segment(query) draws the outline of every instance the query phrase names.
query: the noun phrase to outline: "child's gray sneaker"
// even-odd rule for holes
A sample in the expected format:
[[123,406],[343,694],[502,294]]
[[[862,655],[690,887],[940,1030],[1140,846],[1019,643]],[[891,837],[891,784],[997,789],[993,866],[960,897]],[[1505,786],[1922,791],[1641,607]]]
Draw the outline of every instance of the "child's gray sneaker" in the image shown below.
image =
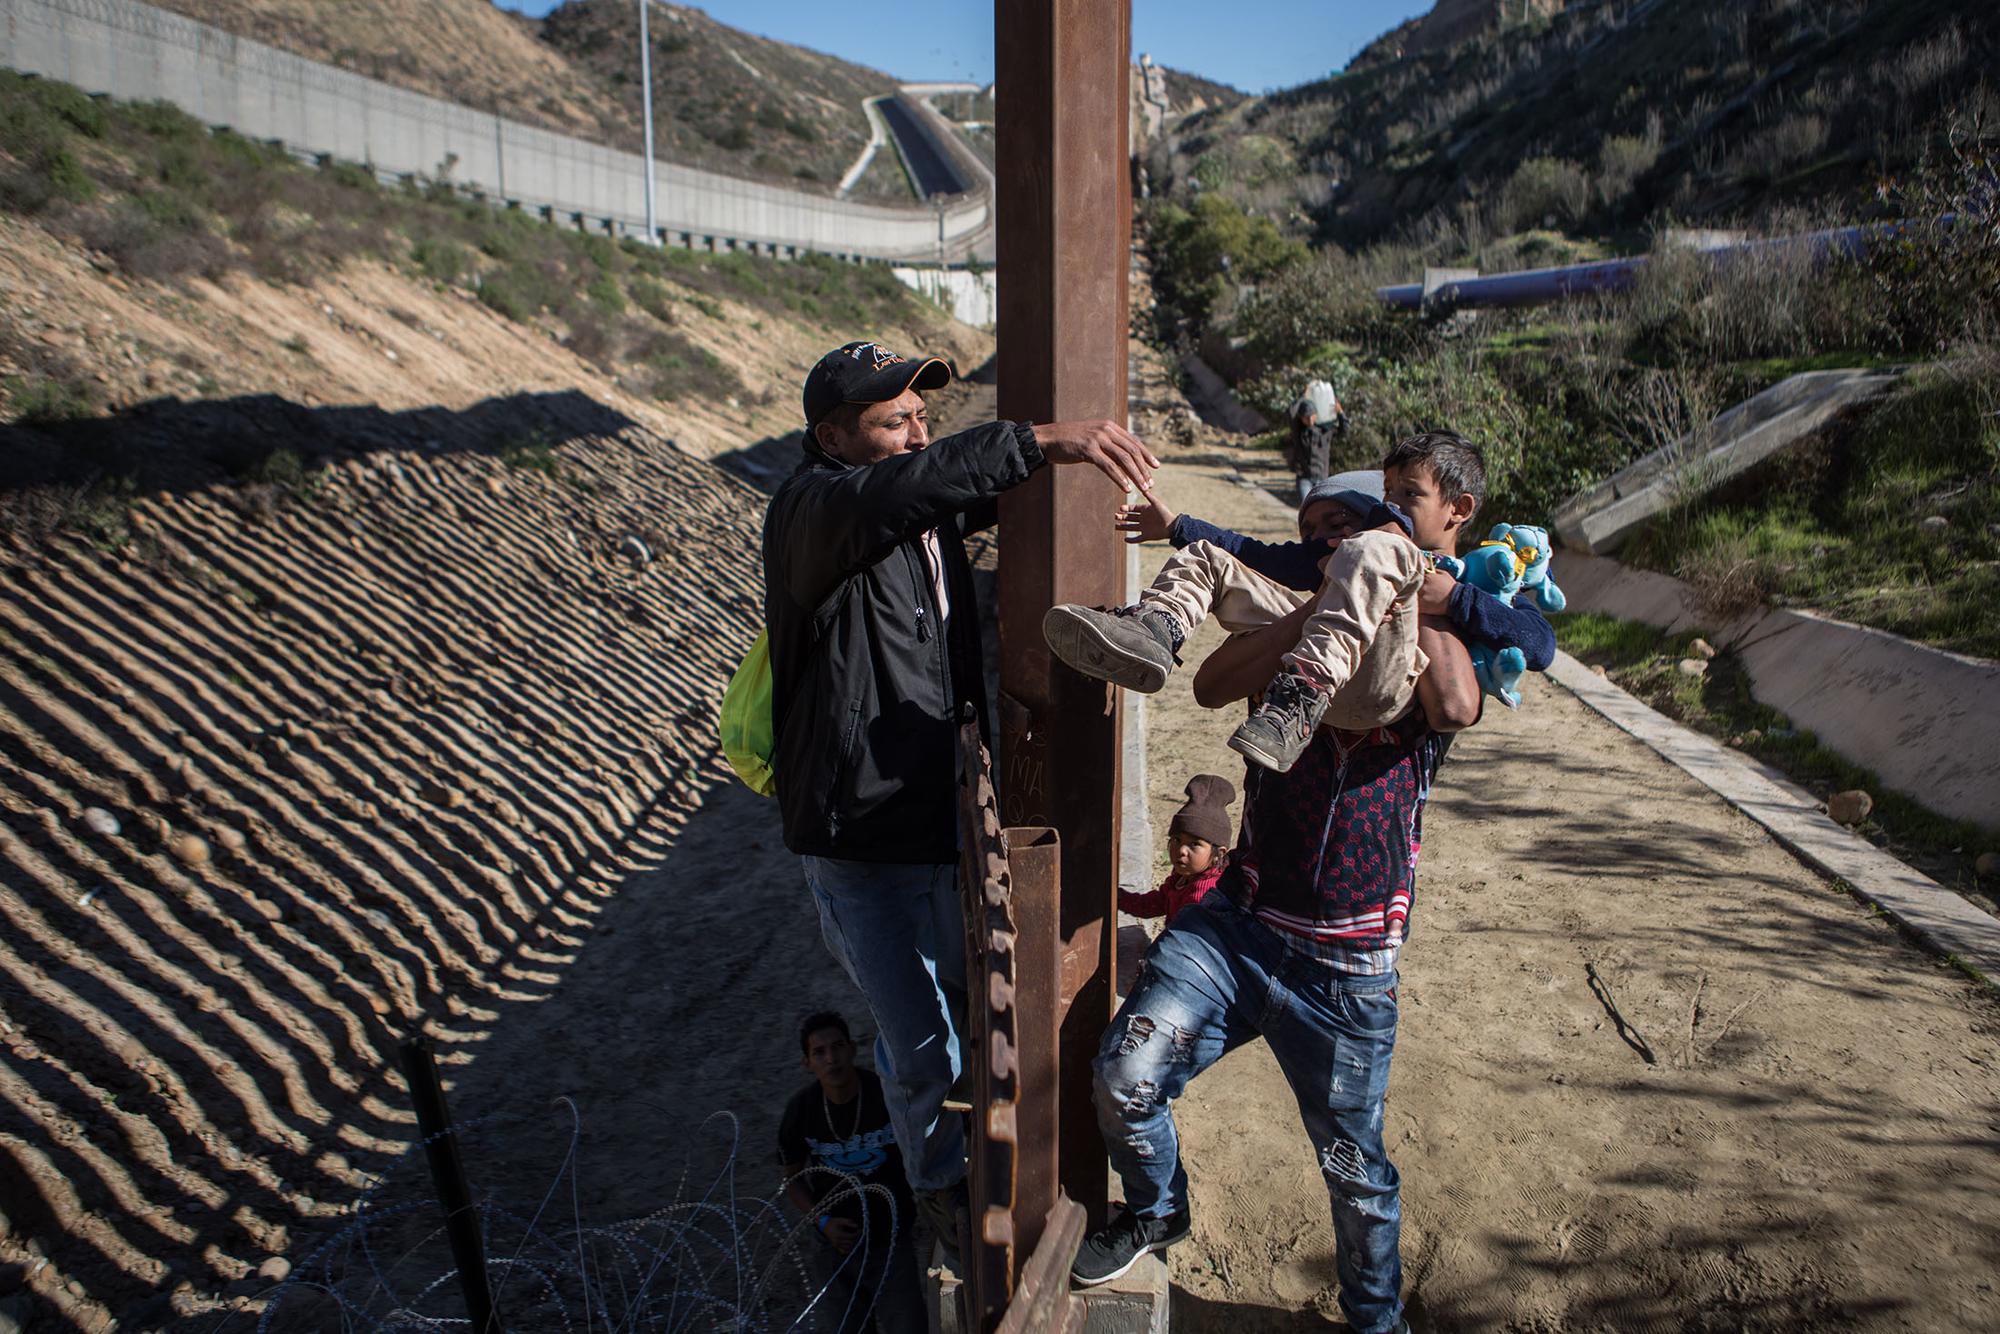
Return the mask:
[[1227,745],[1252,761],[1280,773],[1288,771],[1309,744],[1329,704],[1330,694],[1305,678],[1290,671],[1281,671],[1268,687],[1258,708],[1237,728]]
[[1176,653],[1185,635],[1176,619],[1169,613],[1142,605],[1103,610],[1072,604],[1056,604],[1045,615],[1043,627],[1046,642],[1056,657],[1082,674],[1144,694],[1160,691],[1177,662]]

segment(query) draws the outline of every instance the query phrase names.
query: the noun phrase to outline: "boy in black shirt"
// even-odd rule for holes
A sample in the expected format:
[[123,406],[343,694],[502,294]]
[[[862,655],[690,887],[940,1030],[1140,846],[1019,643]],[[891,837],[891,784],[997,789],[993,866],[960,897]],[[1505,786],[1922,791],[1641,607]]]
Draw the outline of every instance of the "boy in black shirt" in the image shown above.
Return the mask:
[[920,1334],[928,1324],[911,1242],[915,1211],[878,1075],[854,1065],[855,1047],[845,1017],[830,1011],[809,1015],[799,1028],[803,1064],[816,1080],[791,1098],[780,1124],[779,1145],[788,1199],[811,1220],[824,1245],[820,1266],[829,1281],[819,1308],[825,1315],[820,1327],[855,1334],[874,1328],[882,1334]]

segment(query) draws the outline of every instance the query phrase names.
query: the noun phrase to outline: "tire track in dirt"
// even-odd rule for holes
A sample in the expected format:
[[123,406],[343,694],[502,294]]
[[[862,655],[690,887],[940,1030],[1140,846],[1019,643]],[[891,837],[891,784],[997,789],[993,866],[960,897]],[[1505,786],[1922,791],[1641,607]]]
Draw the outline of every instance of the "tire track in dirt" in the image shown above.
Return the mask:
[[[682,821],[717,780],[711,718],[723,682],[758,625],[760,496],[636,426],[619,434],[575,432],[528,468],[465,450],[384,449],[330,464],[298,498],[256,511],[229,486],[146,495],[130,508],[137,540],[120,553],[7,544],[0,554],[0,1030],[10,1056],[0,1073],[1,1263],[21,1267],[38,1296],[80,1328],[212,1310],[264,1259],[343,1211],[410,1136],[399,1080],[387,1072],[396,1038],[430,1014],[448,1067],[486,1034],[505,1002],[541,1000],[559,984],[621,877],[662,857]],[[84,824],[86,807],[110,811],[121,830],[108,836]],[[625,535],[644,533],[651,561],[620,553]]]

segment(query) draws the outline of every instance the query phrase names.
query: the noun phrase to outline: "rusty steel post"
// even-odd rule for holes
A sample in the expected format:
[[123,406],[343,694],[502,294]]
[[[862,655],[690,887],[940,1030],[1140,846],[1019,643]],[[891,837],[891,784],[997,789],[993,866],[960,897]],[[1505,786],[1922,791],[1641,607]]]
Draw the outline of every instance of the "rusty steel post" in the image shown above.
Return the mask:
[[990,1331],[1005,1312],[1016,1281],[1016,1234],[1017,1168],[1020,1146],[1020,1065],[1017,996],[1018,935],[1012,878],[1003,840],[989,760],[977,723],[967,723],[960,728],[961,889],[966,929],[968,1011],[964,1053],[972,1087],[971,1139],[968,1160],[968,1191],[971,1235],[964,1239],[965,1326],[972,1332]]
[[[1127,357],[1131,204],[1128,162],[1130,0],[998,0],[995,9],[997,102],[998,384],[1001,417],[1019,420],[1127,419]],[[1000,589],[1001,661],[1000,809],[1006,826],[1052,826],[1060,832],[1059,962],[1054,975],[1021,976],[1022,988],[1054,986],[1060,1013],[1059,1181],[1095,1222],[1104,1215],[1109,1170],[1090,1104],[1091,1058],[1112,1013],[1120,778],[1120,719],[1114,690],[1052,663],[1041,635],[1042,616],[1057,601],[1109,605],[1125,599],[1123,549],[1109,523],[1121,496],[1095,469],[1048,468],[1001,500]]]
[[1061,843],[1057,831],[1049,827],[1007,827],[1002,835],[1012,886],[1017,935],[1014,956],[1016,978],[1015,1034],[1019,1080],[1017,1123],[1020,1143],[1014,1204],[1017,1239],[1017,1262],[1037,1246],[1046,1219],[1059,1197],[1059,1165],[1055,1151],[1061,1136],[1062,991],[1051,983],[1060,977],[1063,944],[1059,927]]

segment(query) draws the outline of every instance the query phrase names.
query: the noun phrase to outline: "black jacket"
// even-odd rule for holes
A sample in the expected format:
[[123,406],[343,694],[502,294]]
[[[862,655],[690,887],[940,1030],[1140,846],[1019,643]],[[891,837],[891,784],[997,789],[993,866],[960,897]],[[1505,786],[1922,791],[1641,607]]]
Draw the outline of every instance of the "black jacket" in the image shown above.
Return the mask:
[[[806,438],[804,462],[778,489],[767,510],[763,540],[766,621],[773,667],[774,767],[787,847],[801,855],[897,863],[948,863],[957,860],[956,722],[968,705],[978,718],[986,716],[978,616],[964,544],[965,516],[1026,479],[1044,460],[1028,425],[996,421],[937,441],[924,450],[857,467],[834,460]],[[936,528],[951,607],[947,635],[938,634],[938,609],[920,537]]]

